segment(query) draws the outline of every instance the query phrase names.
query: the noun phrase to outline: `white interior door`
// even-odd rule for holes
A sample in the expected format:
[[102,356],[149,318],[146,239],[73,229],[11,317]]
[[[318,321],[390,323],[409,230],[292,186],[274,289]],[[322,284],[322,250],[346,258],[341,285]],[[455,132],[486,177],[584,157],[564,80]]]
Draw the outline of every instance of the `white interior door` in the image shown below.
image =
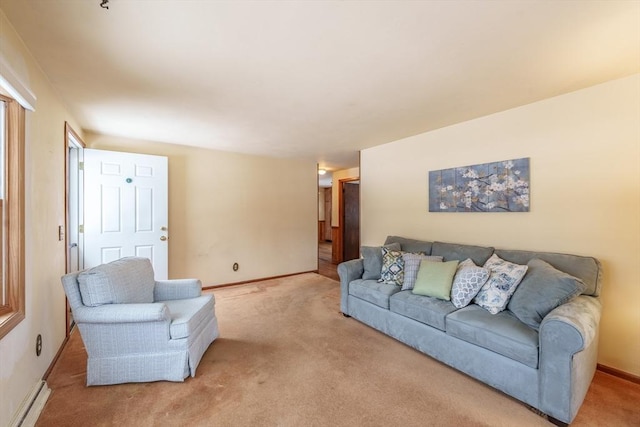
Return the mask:
[[83,235],[79,230],[83,222],[83,172],[80,166],[83,162],[83,148],[73,135],[68,135],[68,155],[67,214],[67,241],[68,245],[67,268],[67,273],[82,270],[84,267],[82,253],[84,252]]
[[168,161],[166,157],[88,149],[84,149],[85,218],[84,229],[84,267],[88,268],[128,256],[137,256],[149,258],[153,265],[156,280],[168,279]]

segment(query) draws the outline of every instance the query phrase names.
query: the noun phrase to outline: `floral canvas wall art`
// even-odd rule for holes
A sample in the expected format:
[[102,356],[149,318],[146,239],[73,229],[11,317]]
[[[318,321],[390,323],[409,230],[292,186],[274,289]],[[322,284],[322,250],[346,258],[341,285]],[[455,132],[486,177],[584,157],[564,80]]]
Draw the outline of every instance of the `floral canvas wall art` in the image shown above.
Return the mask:
[[429,212],[528,212],[530,204],[530,175],[529,158],[516,159],[454,168],[433,171],[429,171]]

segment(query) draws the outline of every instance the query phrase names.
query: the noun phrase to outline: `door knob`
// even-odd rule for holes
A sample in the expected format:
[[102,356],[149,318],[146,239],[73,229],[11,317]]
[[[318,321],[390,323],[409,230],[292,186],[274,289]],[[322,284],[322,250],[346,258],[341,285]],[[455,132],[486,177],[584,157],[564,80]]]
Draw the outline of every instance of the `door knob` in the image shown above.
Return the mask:
[[160,239],[162,241],[166,241],[168,238],[165,236],[161,236]]

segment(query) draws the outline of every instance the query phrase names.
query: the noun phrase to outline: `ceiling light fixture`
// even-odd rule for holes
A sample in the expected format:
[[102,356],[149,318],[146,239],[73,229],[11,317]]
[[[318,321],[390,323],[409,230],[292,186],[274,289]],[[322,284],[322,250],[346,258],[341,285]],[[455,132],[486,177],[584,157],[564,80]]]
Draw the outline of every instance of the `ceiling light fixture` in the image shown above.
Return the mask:
[[109,9],[108,2],[109,4],[109,0],[101,0],[100,7],[104,8],[105,9]]
[[324,175],[328,172],[324,169],[318,169],[318,175]]

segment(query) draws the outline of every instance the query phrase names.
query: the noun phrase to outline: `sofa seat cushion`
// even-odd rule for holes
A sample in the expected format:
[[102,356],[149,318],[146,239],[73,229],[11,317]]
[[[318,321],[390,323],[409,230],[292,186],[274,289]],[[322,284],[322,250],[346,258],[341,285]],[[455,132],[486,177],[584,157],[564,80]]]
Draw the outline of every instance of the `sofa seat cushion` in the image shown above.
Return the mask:
[[524,324],[508,311],[503,311],[495,315],[480,307],[473,304],[449,314],[446,318],[446,333],[462,340],[485,348],[534,368],[538,368],[538,332]]
[[186,299],[164,301],[171,315],[170,334],[170,339],[179,339],[186,338],[196,331],[201,324],[211,317],[214,310],[214,299],[212,295],[204,295],[199,297]]
[[398,292],[390,297],[390,311],[391,311],[441,330],[445,331],[445,317],[457,309],[451,302],[431,297],[413,294],[411,290]]
[[368,280],[358,279],[353,281],[349,285],[349,294],[386,309],[389,309],[389,297],[394,294],[400,291],[400,287],[392,284],[382,283],[375,280]]

